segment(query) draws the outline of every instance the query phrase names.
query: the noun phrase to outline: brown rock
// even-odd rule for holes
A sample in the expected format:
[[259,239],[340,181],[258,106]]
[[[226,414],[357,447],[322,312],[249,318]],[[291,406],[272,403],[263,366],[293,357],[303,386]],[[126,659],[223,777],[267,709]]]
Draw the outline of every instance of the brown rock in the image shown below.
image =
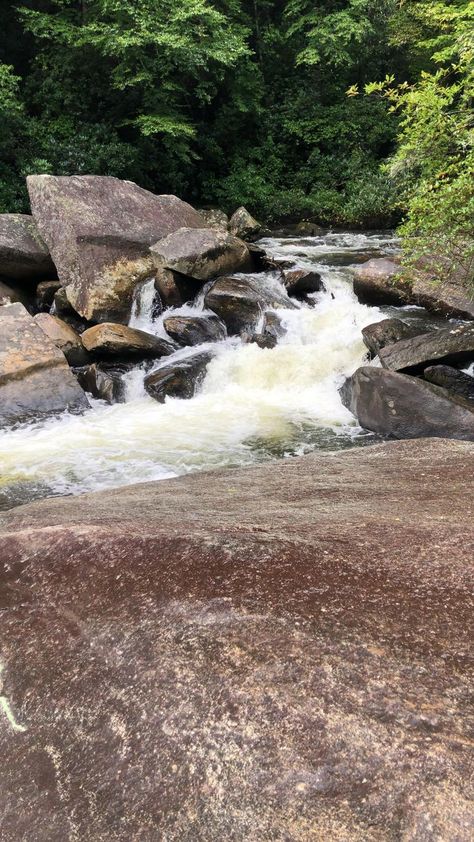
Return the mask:
[[474,377],[455,368],[444,365],[437,365],[426,368],[423,373],[424,379],[441,387],[446,389],[450,393],[458,395],[467,400],[474,401]]
[[61,350],[68,361],[70,365],[79,366],[85,364],[88,360],[88,356],[78,333],[69,325],[57,317],[46,313],[39,313],[34,318],[34,320],[49,338],[54,345]]
[[179,307],[185,303],[193,301],[198,291],[196,286],[196,282],[176,272],[161,268],[156,271],[155,280],[155,287],[163,303],[164,307]]
[[469,324],[453,326],[438,331],[434,331],[399,341],[380,350],[379,357],[383,367],[396,371],[420,372],[429,365],[436,363],[452,364],[457,365],[474,360],[474,326]]
[[144,385],[148,394],[157,401],[163,403],[168,396],[183,399],[191,399],[205,376],[207,366],[215,354],[211,351],[200,351],[182,359],[162,365],[155,371],[147,375],[144,381]]
[[125,363],[120,364],[115,362],[110,364],[104,362],[100,364],[95,363],[77,371],[77,375],[79,382],[83,389],[97,399],[105,400],[108,404],[120,403],[126,401],[126,387],[124,381],[124,376],[133,368],[133,363]]
[[467,799],[472,758],[472,738],[469,731],[472,565],[474,554],[474,447],[471,443],[430,440],[392,443],[344,452],[283,460],[254,469],[221,471],[72,498],[44,500],[1,516],[0,559],[2,606],[2,840],[87,840],[194,842],[277,842],[372,842],[471,839],[472,811]]
[[246,243],[227,233],[208,228],[197,229],[182,228],[162,239],[151,247],[150,251],[156,266],[158,270],[171,270],[187,277],[204,282],[220,275],[235,272],[243,272],[252,270],[252,263]]
[[17,214],[0,214],[0,276],[14,280],[31,280],[43,277],[54,272],[55,268],[46,245],[40,236],[32,216]]
[[188,316],[181,316],[177,315],[166,318],[163,322],[163,326],[172,339],[181,345],[188,346],[198,345],[205,342],[210,342],[223,340],[227,334],[225,324],[219,320],[216,316],[204,316],[200,317]]
[[42,311],[49,311],[54,301],[55,296],[61,289],[61,283],[57,280],[46,280],[39,283],[36,289],[36,297],[37,307]]
[[232,216],[229,223],[229,229],[231,233],[240,238],[246,240],[252,240],[257,238],[262,230],[261,224],[247,211],[245,207],[241,206],[235,212]]
[[278,283],[266,282],[264,278],[243,277],[225,277],[217,280],[206,293],[205,300],[205,306],[217,314],[226,325],[230,334],[237,334],[246,329],[254,327],[265,310],[269,308],[283,308],[290,309],[296,306],[286,295],[283,286],[280,291]]
[[401,276],[402,270],[399,264],[386,258],[374,258],[357,267],[354,273],[354,291],[361,302],[376,305],[390,304],[401,305],[412,303],[410,283]]
[[181,227],[202,227],[202,218],[192,207],[173,196],[157,196],[129,182],[106,176],[82,176],[60,177],[45,175],[34,175],[27,178],[32,209],[37,225],[53,256],[61,282],[67,289],[67,296],[74,309],[87,320],[103,321],[107,320],[126,321],[130,313],[133,290],[137,283],[151,273],[152,265],[149,246]]
[[284,271],[284,281],[288,294],[292,295],[301,300],[308,300],[308,295],[314,293],[321,291],[324,287],[320,274],[314,271],[302,270],[298,270]]
[[159,357],[168,355],[174,352],[175,348],[170,342],[140,330],[119,324],[109,323],[102,323],[86,330],[81,337],[82,343],[86,350],[100,357],[116,356],[121,358],[136,357]]
[[218,230],[228,232],[229,218],[222,210],[215,208],[208,209],[198,209],[207,226]]
[[341,391],[341,397],[344,403],[357,418],[361,426],[382,436],[400,439],[426,437],[442,437],[474,441],[474,409],[473,405],[442,388],[411,376],[375,367],[366,366],[358,369]]
[[54,345],[20,303],[0,307],[0,424],[6,424],[65,411],[78,412],[88,408],[87,399],[68,366],[63,353]]

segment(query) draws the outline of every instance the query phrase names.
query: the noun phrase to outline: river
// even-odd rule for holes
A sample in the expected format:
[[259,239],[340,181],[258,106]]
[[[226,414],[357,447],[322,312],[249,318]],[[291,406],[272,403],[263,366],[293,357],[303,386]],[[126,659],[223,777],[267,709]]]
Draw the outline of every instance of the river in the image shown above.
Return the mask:
[[[111,406],[99,401],[91,401],[91,409],[82,416],[68,415],[1,431],[0,436],[0,508],[7,508],[39,497],[79,493],[151,480],[158,480],[205,469],[245,465],[320,449],[334,449],[374,442],[374,437],[360,429],[349,411],[343,407],[337,392],[343,382],[367,358],[360,331],[364,326],[396,312],[396,308],[379,309],[360,304],[352,291],[353,266],[373,256],[391,255],[398,247],[391,233],[338,233],[313,237],[263,240],[260,244],[275,257],[291,262],[298,268],[310,267],[322,273],[326,291],[312,295],[315,305],[301,304],[296,310],[278,310],[287,332],[272,351],[234,338],[220,342],[198,394],[191,400],[168,399],[163,406],[147,396],[143,388],[143,369],[139,366],[127,376],[127,402]],[[145,288],[131,318],[131,324],[159,335],[163,333],[162,317],[153,321],[149,288]],[[418,308],[404,308],[404,319],[427,318]],[[192,314],[203,310],[202,297],[193,307],[186,306],[174,312]],[[277,284],[277,278],[269,274],[262,281]],[[194,352],[196,348],[177,351],[177,357]]]

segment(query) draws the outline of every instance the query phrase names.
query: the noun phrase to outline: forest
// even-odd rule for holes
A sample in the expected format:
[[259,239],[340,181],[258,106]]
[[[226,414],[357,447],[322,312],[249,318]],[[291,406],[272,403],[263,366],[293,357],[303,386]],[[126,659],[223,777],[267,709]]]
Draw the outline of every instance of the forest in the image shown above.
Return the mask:
[[407,255],[415,258],[435,252],[472,284],[474,269],[474,4],[468,0],[138,0],[19,0],[3,4],[0,43],[0,212],[20,212],[28,210],[24,176],[32,173],[77,174],[108,174],[131,180],[155,192],[176,194],[199,206],[218,206],[228,211],[242,204],[266,223],[306,218],[323,225],[374,228],[399,226]]

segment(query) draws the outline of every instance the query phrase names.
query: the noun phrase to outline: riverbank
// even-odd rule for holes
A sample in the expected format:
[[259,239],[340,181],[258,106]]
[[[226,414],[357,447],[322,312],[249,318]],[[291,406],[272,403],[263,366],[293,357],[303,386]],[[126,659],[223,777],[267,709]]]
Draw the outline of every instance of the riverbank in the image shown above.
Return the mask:
[[389,443],[338,454],[316,454],[243,470],[213,472],[80,497],[41,501],[0,516],[3,622],[2,673],[3,839],[8,842],[24,839],[166,839],[170,842],[269,840],[371,842],[395,839],[418,840],[429,826],[430,837],[465,840],[470,837],[469,766],[473,751],[468,737],[469,649],[472,632],[470,581],[474,548],[473,515],[474,447],[472,443],[434,439]]

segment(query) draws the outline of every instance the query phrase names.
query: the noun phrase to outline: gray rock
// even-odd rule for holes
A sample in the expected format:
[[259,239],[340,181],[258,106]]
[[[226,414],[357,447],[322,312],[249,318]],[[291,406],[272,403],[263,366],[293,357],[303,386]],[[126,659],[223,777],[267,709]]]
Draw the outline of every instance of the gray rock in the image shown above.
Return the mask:
[[445,389],[450,393],[458,395],[467,400],[474,401],[474,378],[468,374],[450,366],[442,365],[437,365],[426,368],[423,373],[424,379]]
[[262,333],[278,341],[286,332],[285,328],[283,327],[281,319],[277,313],[269,311],[265,313],[263,322]]
[[161,268],[156,270],[155,279],[155,287],[162,301],[165,308],[170,307],[179,307],[185,303],[193,301],[199,288],[194,280],[171,270]]
[[199,212],[209,228],[210,227],[227,233],[229,224],[229,217],[222,210],[215,208],[209,209],[199,209]]
[[25,307],[29,307],[31,303],[31,299],[25,291],[17,286],[12,284],[12,282],[8,283],[9,284],[0,281],[0,306],[21,302]]
[[88,355],[82,343],[81,338],[77,332],[68,324],[56,316],[46,313],[40,313],[33,317],[35,322],[41,328],[55,346],[61,350],[71,366],[78,366],[86,364],[88,360]]
[[402,270],[399,264],[387,258],[374,258],[357,267],[354,273],[354,292],[362,303],[377,305],[391,304],[402,305],[412,303],[411,294],[411,285],[401,276]]
[[287,296],[283,288],[280,289],[277,282],[269,282],[263,277],[255,276],[253,277],[227,277],[218,279],[210,288],[205,295],[205,306],[217,314],[226,325],[230,334],[238,334],[243,330],[254,327],[265,310],[271,308],[283,308],[290,309],[296,307]]
[[108,364],[104,362],[99,364],[95,363],[85,367],[77,371],[78,380],[83,389],[94,397],[105,401],[110,404],[119,403],[126,401],[126,387],[124,381],[124,376],[130,372],[135,363],[124,363],[120,364],[115,362]]
[[437,363],[460,365],[474,360],[474,324],[455,326],[405,339],[380,350],[379,357],[383,367],[395,371],[407,371],[413,373],[421,372],[430,365]]
[[0,276],[14,280],[32,280],[46,276],[55,272],[55,268],[46,245],[42,239],[35,224],[33,217],[20,214],[0,214]]
[[162,239],[151,247],[150,252],[158,270],[171,270],[187,277],[203,282],[227,273],[251,271],[252,267],[252,261],[246,244],[241,240],[227,233],[208,228],[197,229],[184,227]]
[[213,357],[213,352],[199,352],[177,361],[162,365],[159,369],[147,375],[144,382],[145,388],[149,395],[157,401],[163,403],[167,397],[186,399],[192,398],[205,376],[207,366]]
[[235,212],[232,216],[229,223],[229,229],[232,234],[242,239],[254,240],[258,237],[262,229],[261,224],[247,211],[245,207],[241,206]]
[[314,293],[319,292],[324,289],[324,285],[322,281],[321,276],[318,272],[306,270],[299,270],[297,269],[284,272],[284,281],[288,294],[304,301],[308,301],[308,295]]
[[164,339],[134,328],[115,323],[102,323],[86,330],[81,336],[82,343],[86,350],[98,357],[117,357],[122,359],[133,358],[155,358],[168,355],[174,352],[175,348],[172,344]]
[[80,412],[88,407],[87,398],[67,364],[64,354],[54,345],[20,303],[0,307],[0,424],[7,424],[31,419],[68,410],[72,412]]
[[382,436],[392,438],[444,437],[465,440],[474,440],[474,407],[464,400],[435,385],[408,375],[373,367],[366,366],[358,369],[341,391],[341,399],[358,420],[361,426]]
[[32,211],[41,234],[48,245],[57,268],[59,278],[67,290],[68,299],[76,311],[87,320],[103,321],[108,320],[127,321],[130,313],[133,291],[137,283],[151,273],[152,263],[148,248],[159,239],[182,227],[203,227],[202,217],[189,205],[172,196],[157,196],[129,182],[106,176],[82,176],[60,177],[45,175],[34,175],[27,178]]
[[249,344],[257,344],[260,348],[269,350],[274,348],[277,344],[277,338],[268,333],[249,333],[243,332],[241,335],[242,340]]
[[395,343],[406,338],[410,338],[422,332],[398,319],[394,318],[389,318],[376,323],[371,324],[363,328],[362,333],[364,343],[373,356],[377,356],[382,348]]
[[225,324],[216,316],[207,316],[197,317],[175,315],[165,318],[163,324],[165,329],[172,339],[181,345],[188,346],[198,345],[204,342],[219,341],[225,338],[227,334]]

